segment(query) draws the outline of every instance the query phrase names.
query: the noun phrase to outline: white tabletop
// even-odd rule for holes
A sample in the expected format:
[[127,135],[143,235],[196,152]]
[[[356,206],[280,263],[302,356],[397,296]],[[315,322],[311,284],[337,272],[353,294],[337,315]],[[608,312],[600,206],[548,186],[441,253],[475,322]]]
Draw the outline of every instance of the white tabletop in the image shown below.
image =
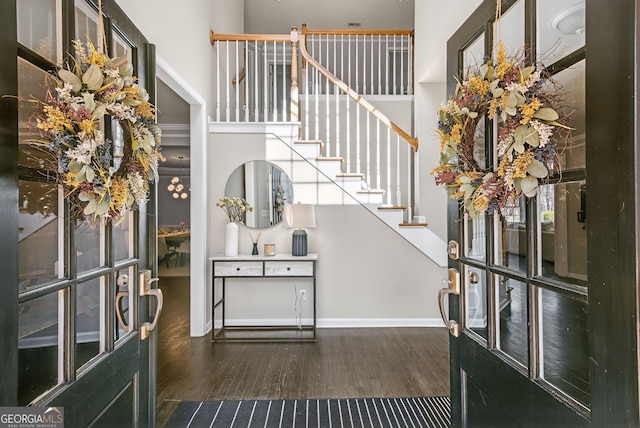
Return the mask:
[[267,261],[276,260],[274,261],[283,260],[297,260],[301,261],[308,260],[318,260],[318,253],[309,253],[305,256],[294,256],[290,253],[277,253],[276,255],[270,256],[266,256],[262,254],[258,255],[240,254],[236,256],[232,256],[218,255],[210,257],[209,260],[216,261]]

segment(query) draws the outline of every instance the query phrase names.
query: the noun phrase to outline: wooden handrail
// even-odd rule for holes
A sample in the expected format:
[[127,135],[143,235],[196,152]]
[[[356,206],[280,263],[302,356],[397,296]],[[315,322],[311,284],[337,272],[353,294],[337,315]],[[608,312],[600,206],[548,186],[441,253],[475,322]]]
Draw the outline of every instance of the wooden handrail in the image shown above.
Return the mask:
[[411,136],[372,105],[350,87],[313,58],[308,52],[306,48],[306,35],[300,34],[301,43],[298,43],[298,47],[304,59],[322,74],[330,81],[366,110],[368,111],[382,123],[395,132],[411,145],[415,152],[418,148],[418,142],[417,138]]
[[210,34],[209,36],[211,45],[215,45],[215,41],[253,41],[276,42],[289,42],[291,41],[289,33],[285,35],[269,34],[217,34],[212,30],[210,30]]

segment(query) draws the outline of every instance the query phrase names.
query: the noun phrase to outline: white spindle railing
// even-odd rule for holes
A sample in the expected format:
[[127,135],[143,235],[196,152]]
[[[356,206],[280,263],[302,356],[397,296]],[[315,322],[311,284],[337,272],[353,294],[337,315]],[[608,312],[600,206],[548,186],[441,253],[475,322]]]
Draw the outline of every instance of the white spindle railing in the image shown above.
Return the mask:
[[[310,30],[303,24],[302,32],[305,37],[307,50],[325,67],[338,78],[347,83],[357,92],[363,95],[413,95],[413,31],[407,30]],[[345,72],[344,63],[354,66]],[[316,55],[315,52],[324,52],[326,55]],[[332,53],[333,62],[329,60]]]

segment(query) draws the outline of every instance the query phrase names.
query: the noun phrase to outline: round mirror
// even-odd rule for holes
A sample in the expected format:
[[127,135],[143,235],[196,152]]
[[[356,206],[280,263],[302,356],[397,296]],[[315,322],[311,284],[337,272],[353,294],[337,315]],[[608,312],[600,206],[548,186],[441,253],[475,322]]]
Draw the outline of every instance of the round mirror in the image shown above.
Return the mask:
[[281,168],[270,162],[263,160],[253,160],[240,165],[230,176],[225,187],[225,196],[230,198],[235,197],[242,197],[253,207],[253,211],[247,213],[245,223],[247,227],[259,229],[267,228],[276,225],[283,220],[284,204],[293,202],[293,186],[289,177]]

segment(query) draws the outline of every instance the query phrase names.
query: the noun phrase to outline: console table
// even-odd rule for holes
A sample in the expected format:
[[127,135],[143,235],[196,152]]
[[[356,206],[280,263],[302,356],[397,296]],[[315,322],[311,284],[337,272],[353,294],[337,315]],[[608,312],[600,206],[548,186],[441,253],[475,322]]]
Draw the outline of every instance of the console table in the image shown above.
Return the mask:
[[[316,263],[319,255],[311,253],[306,256],[293,256],[289,254],[279,254],[272,256],[257,255],[219,256],[210,257],[212,264],[212,283],[213,306],[214,330],[211,341],[299,341],[316,342]],[[234,278],[257,279],[273,278],[292,279],[304,278],[312,280],[312,324],[307,325],[235,326],[226,326],[225,310],[227,281]],[[258,335],[249,335],[224,337],[228,331],[263,331]],[[221,310],[221,327],[216,333],[215,328],[215,311],[219,306]],[[222,283],[221,297],[216,301],[215,288],[216,279],[221,279]],[[265,334],[272,331],[280,331],[279,335]],[[282,331],[287,331],[295,333],[283,334]]]

